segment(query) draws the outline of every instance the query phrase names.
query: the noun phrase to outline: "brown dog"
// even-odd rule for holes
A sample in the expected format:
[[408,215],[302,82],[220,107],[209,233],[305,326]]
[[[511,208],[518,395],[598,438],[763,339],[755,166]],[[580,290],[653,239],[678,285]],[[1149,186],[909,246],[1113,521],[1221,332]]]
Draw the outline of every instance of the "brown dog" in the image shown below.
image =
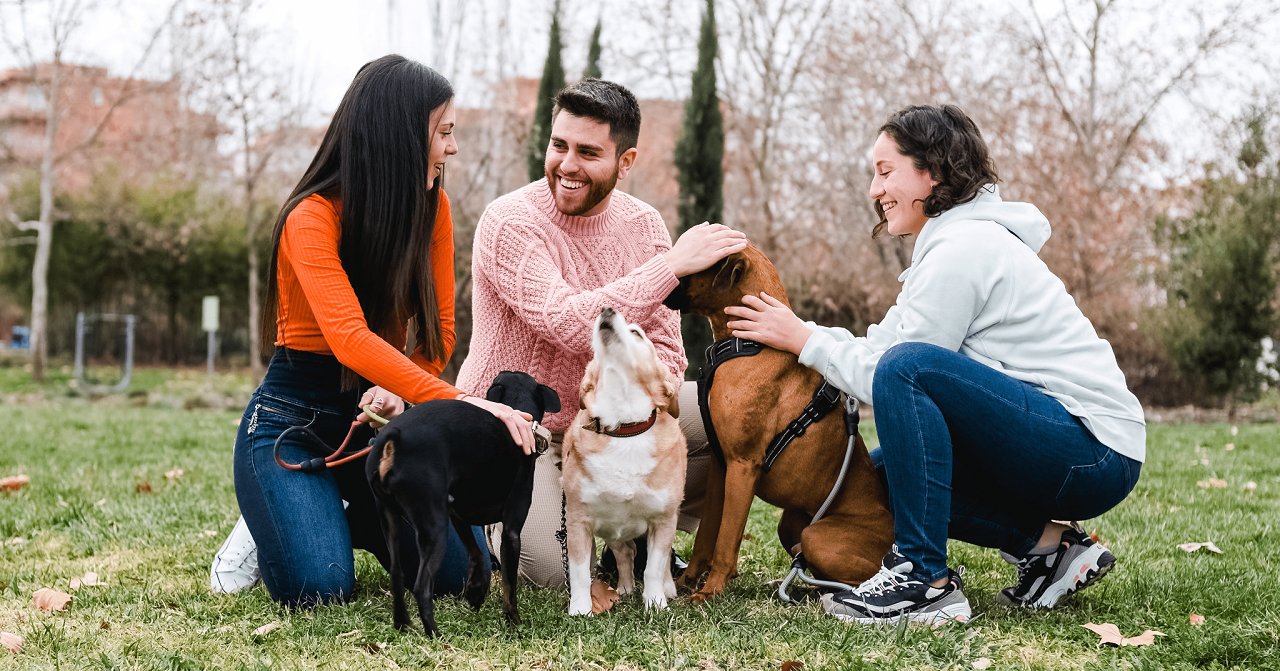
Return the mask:
[[[793,555],[802,552],[816,577],[856,585],[876,573],[895,536],[887,496],[860,436],[856,441],[853,459],[842,488],[823,518],[814,525],[808,524],[834,486],[846,451],[847,438],[840,411],[830,413],[791,443],[765,475],[763,458],[770,441],[803,411],[823,377],[799,363],[796,355],[768,348],[753,356],[730,359],[718,368],[709,397],[710,416],[724,453],[726,467],[715,461],[708,477],[706,502],[690,562],[677,586],[694,588],[703,573],[711,571],[701,589],[690,598],[700,604],[723,590],[727,581],[735,576],[741,540],[754,495],[784,510],[778,526],[779,541]],[[731,338],[724,307],[741,304],[742,295],[765,292],[790,305],[776,270],[762,252],[752,246],[697,274],[684,277],[665,303],[668,307],[708,317],[716,340]]]

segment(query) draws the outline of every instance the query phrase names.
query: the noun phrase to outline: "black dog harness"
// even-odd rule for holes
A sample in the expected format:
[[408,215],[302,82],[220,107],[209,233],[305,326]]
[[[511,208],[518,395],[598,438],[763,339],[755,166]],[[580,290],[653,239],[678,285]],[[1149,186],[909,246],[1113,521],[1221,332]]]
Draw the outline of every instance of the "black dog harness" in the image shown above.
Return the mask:
[[[723,451],[714,429],[709,406],[709,398],[716,370],[723,363],[734,358],[759,354],[766,346],[754,341],[732,337],[712,343],[706,350],[706,365],[700,369],[698,383],[698,405],[710,447],[722,467],[727,467]],[[804,435],[808,427],[822,419],[840,404],[840,392],[824,378],[799,416],[773,438],[766,450],[762,469],[767,473],[780,455],[793,440]],[[858,419],[855,413],[852,423],[855,433]],[[846,425],[850,424],[850,418],[845,416]]]

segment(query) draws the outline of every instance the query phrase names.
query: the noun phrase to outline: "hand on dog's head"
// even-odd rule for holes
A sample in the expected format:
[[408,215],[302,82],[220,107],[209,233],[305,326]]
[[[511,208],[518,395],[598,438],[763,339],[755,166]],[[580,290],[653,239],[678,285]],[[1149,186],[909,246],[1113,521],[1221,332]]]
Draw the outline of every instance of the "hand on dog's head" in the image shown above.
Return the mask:
[[524,372],[503,371],[498,374],[486,394],[486,400],[502,403],[514,409],[529,413],[535,422],[541,422],[546,414],[554,414],[561,410],[560,400],[556,391],[548,386],[540,384],[531,376]]
[[750,294],[755,295],[763,291],[775,296],[786,296],[773,264],[755,246],[748,246],[745,250],[730,255],[705,270],[680,278],[679,284],[662,303],[670,309],[703,316],[719,315],[725,307],[740,305],[743,295]]

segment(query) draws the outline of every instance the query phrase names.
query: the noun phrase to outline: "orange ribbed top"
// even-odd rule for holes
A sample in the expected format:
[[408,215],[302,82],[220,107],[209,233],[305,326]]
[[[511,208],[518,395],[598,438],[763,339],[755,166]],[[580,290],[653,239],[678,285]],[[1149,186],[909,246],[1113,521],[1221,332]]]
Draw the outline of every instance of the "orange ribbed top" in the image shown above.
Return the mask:
[[428,361],[419,348],[408,358],[403,353],[407,328],[400,329],[390,344],[369,329],[360,305],[339,257],[340,212],[331,201],[314,194],[301,202],[290,212],[281,236],[277,267],[278,307],[276,345],[302,351],[333,355],[343,364],[367,380],[413,403],[457,396],[463,392],[438,378],[455,346],[453,235],[451,213],[447,197],[442,190],[431,245],[431,265],[440,314],[441,335],[445,348],[444,360]]

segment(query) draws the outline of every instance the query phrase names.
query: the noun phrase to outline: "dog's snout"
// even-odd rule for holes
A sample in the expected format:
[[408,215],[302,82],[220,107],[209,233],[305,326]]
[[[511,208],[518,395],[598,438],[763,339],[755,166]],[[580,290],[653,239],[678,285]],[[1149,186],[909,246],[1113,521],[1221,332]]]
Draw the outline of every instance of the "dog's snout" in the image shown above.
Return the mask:
[[611,327],[611,322],[617,312],[611,307],[603,307],[600,313],[602,327],[603,326],[607,325]]

